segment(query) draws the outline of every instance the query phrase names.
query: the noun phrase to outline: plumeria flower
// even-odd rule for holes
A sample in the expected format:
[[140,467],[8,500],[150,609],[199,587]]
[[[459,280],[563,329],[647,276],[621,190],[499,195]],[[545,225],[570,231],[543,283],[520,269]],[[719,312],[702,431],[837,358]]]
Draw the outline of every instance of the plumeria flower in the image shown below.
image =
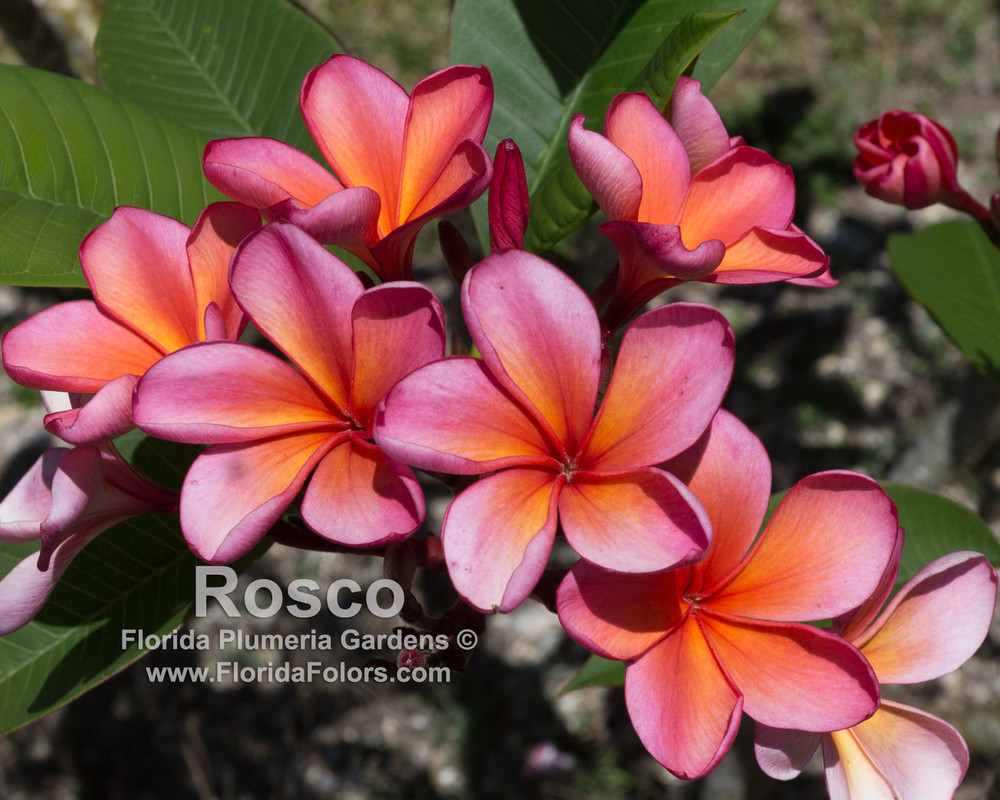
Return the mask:
[[441,305],[424,286],[403,281],[366,290],[351,268],[298,228],[278,221],[249,238],[234,255],[230,279],[235,296],[256,327],[293,362],[240,342],[213,342],[196,345],[165,358],[148,371],[137,387],[134,411],[138,427],[156,436],[175,441],[212,444],[196,458],[183,483],[180,507],[181,526],[192,549],[206,561],[230,562],[250,550],[285,512],[312,474],[300,508],[305,522],[322,537],[347,545],[378,545],[410,535],[424,519],[424,499],[411,470],[383,454],[370,440],[375,408],[391,385],[416,367],[444,356],[444,326]]
[[261,224],[256,210],[241,204],[227,202],[208,205],[192,229],[175,220],[140,208],[121,207],[86,237],[80,248],[80,261],[94,300],[70,301],[51,306],[11,329],[2,340],[3,367],[14,381],[31,388],[82,395],[73,408],[49,414],[44,422],[49,430],[71,444],[92,443],[116,437],[132,429],[132,394],[139,377],[164,355],[201,340],[239,337],[246,322],[226,283],[230,258],[237,244]]
[[599,229],[615,243],[621,259],[616,273],[597,299],[607,304],[604,315],[606,329],[615,331],[653,296],[682,281],[699,280],[720,283],[750,284],[804,278],[829,284],[827,255],[792,222],[796,195],[791,170],[760,150],[731,139],[710,101],[701,94],[699,82],[682,77],[675,87],[667,120],[644,93],[621,94],[610,103],[602,135],[585,129],[583,116],[575,116],[569,131],[569,152],[579,176],[608,218]]
[[733,362],[733,334],[726,320],[712,308],[690,304],[668,305],[642,316],[626,332],[609,386],[596,414],[602,359],[602,342],[596,312],[586,295],[566,274],[544,260],[520,250],[504,250],[477,264],[465,277],[460,294],[466,322],[482,359],[453,356],[422,368],[400,382],[387,396],[376,420],[376,442],[394,458],[423,469],[460,475],[490,474],[460,493],[449,505],[442,527],[443,550],[454,586],[469,603],[482,611],[510,611],[528,596],[544,570],[559,522],[570,544],[585,558],[625,572],[656,571],[699,558],[709,543],[710,527],[700,506],[680,480],[655,465],[689,447],[710,423],[729,383]]
[[384,73],[358,59],[337,54],[307,75],[300,94],[301,111],[312,137],[335,175],[305,154],[280,141],[264,138],[242,138],[213,141],[207,146],[202,166],[209,181],[226,195],[260,209],[266,220],[289,220],[324,243],[338,245],[357,255],[383,280],[409,280],[414,239],[425,222],[468,205],[484,192],[493,174],[489,157],[481,144],[492,111],[493,91],[491,78],[485,67],[453,66],[428,76],[415,86],[411,95]]
[[687,480],[710,517],[715,535],[705,559],[691,566],[649,575],[627,575],[580,561],[571,569],[556,593],[560,621],[573,639],[603,657],[626,661],[625,698],[632,723],[648,751],[672,773],[687,780],[705,775],[723,758],[735,738],[742,714],[774,727],[824,732],[857,724],[875,712],[880,688],[871,669],[856,648],[837,635],[800,622],[834,617],[860,605],[874,590],[892,557],[898,525],[895,507],[875,481],[851,472],[826,472],[807,477],[790,489],[759,537],[770,494],[771,467],[763,446],[736,417],[720,410],[703,442],[666,466]]
[[19,629],[35,617],[76,555],[98,535],[121,521],[146,513],[177,513],[178,494],[157,485],[137,473],[110,443],[71,448],[55,447],[47,449],[0,504],[0,542],[24,542],[41,539],[41,550],[24,559],[0,580],[0,636]]
[[[998,578],[995,570],[983,554],[959,551],[937,559],[915,575],[883,609],[898,575],[898,562],[892,562],[874,595],[857,610],[836,621],[835,630],[863,652],[883,685],[917,683],[936,679],[960,667],[981,645],[989,630],[996,604]],[[763,771],[775,778],[788,779],[796,777],[821,744],[830,800],[869,800],[876,797],[897,800],[950,800],[968,769],[969,753],[963,738],[951,725],[919,709],[882,698],[878,711],[869,719],[847,729],[821,734],[757,725],[756,754]],[[903,547],[900,533],[897,550]]]

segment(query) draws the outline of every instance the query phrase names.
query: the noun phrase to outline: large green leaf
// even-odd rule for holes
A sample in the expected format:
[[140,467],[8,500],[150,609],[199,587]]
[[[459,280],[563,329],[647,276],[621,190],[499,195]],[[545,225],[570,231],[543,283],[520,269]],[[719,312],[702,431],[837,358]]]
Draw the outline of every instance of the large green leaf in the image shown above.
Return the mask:
[[139,206],[192,223],[207,203],[220,196],[204,181],[200,164],[205,138],[172,121],[71,78],[27,68],[0,66],[0,218],[0,282],[25,285],[84,286],[76,255],[81,239],[97,224],[108,217],[117,205]]
[[949,337],[959,346],[970,361],[995,380],[1000,382],[1000,253],[976,224],[970,221],[952,221],[933,226],[913,234],[896,234],[889,239],[888,248],[892,269],[913,297],[924,306]]
[[[201,563],[191,552],[183,539],[176,516],[156,515],[129,520],[100,535],[81,552],[67,570],[44,608],[32,622],[0,639],[0,735],[24,725],[66,703],[138,658],[146,651],[133,642],[123,647],[122,630],[134,629],[161,636],[177,628],[193,610],[195,567]],[[137,434],[129,437],[125,448],[140,467],[166,484],[177,487],[194,450]],[[0,543],[0,576],[37,549],[38,542],[19,545]],[[263,546],[234,566],[243,570],[263,552]]]
[[885,481],[882,485],[899,509],[900,525],[906,530],[897,587],[907,581],[930,562],[941,556],[958,551],[972,551],[984,554],[996,566],[1000,566],[1000,546],[987,524],[981,517],[950,499],[924,489]]
[[[719,0],[582,0],[571,5],[552,0],[457,0],[453,22],[451,58],[457,62],[484,63],[491,69],[496,89],[496,103],[486,144],[491,150],[502,138],[514,138],[523,154],[533,203],[529,244],[534,250],[548,247],[584,220],[591,206],[574,174],[567,171],[566,133],[574,113],[585,114],[591,127],[599,127],[608,104],[615,95],[630,88],[651,88],[672,83],[693,57],[729,19],[703,17],[682,32],[667,46],[671,34],[688,15],[747,9],[728,25],[727,34],[709,45],[694,72],[706,88],[720,76],[770,12],[775,0],[754,0],[736,3]],[[657,82],[649,72],[651,61],[659,73]],[[640,74],[650,86],[637,85]]]
[[196,3],[173,0],[108,0],[96,46],[100,79],[106,88],[117,95],[137,102],[209,137],[266,136],[283,140],[300,149],[310,150],[313,146],[298,109],[299,88],[306,73],[341,50],[334,39],[315,21],[287,0],[200,0]]

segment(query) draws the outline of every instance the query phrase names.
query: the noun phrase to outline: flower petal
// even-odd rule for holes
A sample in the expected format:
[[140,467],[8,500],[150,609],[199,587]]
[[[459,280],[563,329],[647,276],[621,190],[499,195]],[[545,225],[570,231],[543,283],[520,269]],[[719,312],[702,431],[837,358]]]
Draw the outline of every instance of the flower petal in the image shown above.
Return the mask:
[[[413,90],[406,122],[405,146],[397,225],[421,215],[438,206],[452,194],[458,186],[466,182],[471,171],[471,163],[465,155],[457,163],[453,155],[469,140],[478,147],[486,132],[493,104],[493,84],[487,68],[458,65],[441,70],[420,81]],[[476,160],[481,165],[490,165],[489,157],[484,152],[485,158]],[[480,191],[484,191],[489,182],[488,176]]]
[[555,535],[557,518],[558,478],[549,469],[513,468],[496,473],[480,480],[459,494],[450,505],[443,521],[441,537],[449,573],[456,590],[470,605],[483,612],[508,611],[519,605],[532,591],[545,568]]
[[107,382],[126,374],[140,375],[165,353],[124,325],[104,313],[91,300],[62,302],[43,310],[8,331],[3,338],[3,367],[13,380],[31,388],[87,393],[97,392]]
[[548,464],[555,468],[557,463],[550,453],[546,438],[533,419],[495,380],[481,360],[462,356],[452,356],[422,367],[396,384],[387,395],[377,412],[374,436],[376,442],[385,452],[403,462],[423,469],[454,474],[477,474],[519,464]]
[[695,569],[700,575],[700,589],[707,592],[731,573],[746,555],[756,538],[767,509],[771,485],[771,464],[762,443],[741,421],[725,410],[719,410],[706,433],[696,445],[663,465],[664,469],[674,474],[686,483],[707,512],[714,533],[708,555]]
[[988,634],[996,606],[998,577],[996,571],[983,554],[969,552],[957,552],[937,559],[922,570],[902,588],[872,626],[854,642],[863,652],[882,682],[888,684],[906,684],[933,680],[957,669],[974,654]]
[[397,382],[420,366],[443,357],[445,347],[444,312],[434,294],[420,284],[398,282],[368,289],[356,302],[352,311],[353,341],[353,374],[351,384],[351,411],[357,421],[369,428],[376,408],[384,396]]
[[152,435],[169,440],[196,443],[254,441],[265,436],[319,428],[344,429],[347,422],[336,414],[307,380],[290,365],[269,353],[239,342],[218,341],[193,345],[164,358],[148,372],[137,387],[133,410],[136,425]]
[[665,461],[692,445],[705,431],[718,409],[731,377],[734,358],[733,331],[723,316],[707,306],[683,303],[672,303],[643,314],[626,331],[611,380],[580,463],[582,469],[603,472],[624,472]]
[[828,268],[829,258],[816,243],[800,231],[753,228],[742,238],[726,247],[725,257],[713,273],[704,279],[710,282],[729,284],[753,284],[799,278],[815,277]]
[[181,492],[180,513],[181,526],[188,544],[197,555],[210,563],[229,563],[247,553],[283,514],[304,484],[309,473],[323,456],[343,438],[322,432],[307,432],[275,437],[255,442],[213,445],[197,457],[188,472]]
[[638,169],[631,159],[608,139],[600,134],[584,128],[584,117],[578,114],[572,120],[568,134],[569,153],[575,169],[586,189],[594,198],[609,220],[637,220],[642,198],[643,181]]
[[755,755],[762,770],[770,777],[781,780],[791,780],[799,775],[811,759],[821,742],[821,734],[815,733],[775,728],[758,722],[755,727]]
[[383,235],[398,225],[398,209],[404,150],[405,126],[410,100],[404,89],[383,72],[356,58],[338,54],[310,72],[302,84],[300,103],[306,124],[321,152],[346,187],[366,186],[374,190],[382,200],[379,227]]
[[48,515],[52,500],[52,481],[61,459],[69,452],[69,448],[53,447],[44,451],[41,455],[0,503],[0,541],[11,542],[26,542],[40,537],[40,525]]
[[352,361],[351,308],[364,291],[360,280],[348,266],[308,235],[291,224],[271,223],[244,241],[235,254],[230,276],[233,291],[244,310],[265,336],[282,350],[341,410],[350,408],[349,392]]
[[581,560],[572,567],[557,589],[556,598],[560,622],[572,638],[586,648],[606,658],[621,660],[635,659],[662,639],[683,617],[689,604],[680,601],[685,570],[670,570],[659,573],[635,574],[609,571]]
[[738,691],[714,657],[711,646],[696,621],[690,619],[677,628],[660,643],[627,667],[625,686],[626,701],[632,723],[644,745],[655,758],[674,775],[687,780],[703,776],[715,767],[731,747],[739,727],[743,703]]
[[523,251],[510,250],[492,255],[471,269],[462,286],[462,307],[473,340],[494,376],[508,391],[538,413],[540,421],[568,457],[577,454],[592,420],[601,366],[601,334],[596,313],[588,297],[570,277],[549,262]]
[[658,277],[675,277],[682,280],[694,280],[703,278],[713,273],[723,261],[726,251],[725,245],[717,239],[708,239],[689,250],[682,239],[682,229],[676,225],[662,225],[645,222],[609,221],[601,224],[599,230],[614,242],[620,254],[624,279],[623,286],[638,283],[631,273],[644,274],[651,271],[641,262],[646,261],[653,266]]
[[756,227],[785,230],[792,221],[795,200],[794,181],[791,170],[760,150],[740,145],[732,149],[697,173],[692,179],[680,225],[685,243],[691,248],[708,239],[719,239],[728,246]]
[[[844,798],[917,798],[924,800],[950,800],[964,777],[969,764],[968,748],[958,731],[947,723],[918,709],[885,700],[872,718],[846,731],[839,731],[826,738],[836,746],[836,766],[830,764],[832,753],[826,748],[828,781],[832,771],[841,771],[841,781],[848,786],[848,795],[840,794]],[[831,799],[838,800],[837,794],[831,790]]]
[[[220,202],[211,204],[201,213],[189,237],[186,248],[195,290],[195,304],[198,309],[207,309],[215,303],[225,323],[226,338],[237,339],[245,327],[246,321],[231,292],[228,281],[230,261],[235,249],[244,238],[261,226],[258,212],[249,206],[239,203]],[[199,321],[199,340],[208,339],[203,316]]]
[[679,479],[661,470],[651,468],[639,472],[619,476],[596,478],[576,476],[564,486],[560,499],[559,509],[563,530],[570,545],[585,559],[608,569],[632,573],[654,572],[691,563],[701,558],[708,547],[711,535],[711,523],[698,501]]
[[605,135],[632,160],[642,179],[642,198],[638,213],[633,219],[663,225],[672,225],[679,221],[691,175],[690,163],[683,141],[645,94],[627,93],[616,96],[609,106],[605,122]]
[[710,100],[702,94],[700,82],[682,75],[675,85],[671,95],[667,119],[683,142],[689,158],[691,174],[695,173],[730,149],[730,138],[721,119]]
[[330,195],[313,206],[303,209],[291,199],[267,207],[263,214],[273,221],[288,221],[321,243],[339,245],[361,257],[368,265],[374,267],[368,247],[378,241],[377,223],[381,205],[378,195],[368,187],[351,187]]
[[425,509],[422,491],[412,473],[407,468],[392,462],[376,447],[365,442],[352,439],[335,446],[320,462],[308,486],[302,502],[302,515],[309,527],[326,539],[351,546],[371,546],[399,540],[411,534],[423,521]]
[[766,622],[718,615],[704,608],[698,613],[719,660],[744,698],[744,711],[755,720],[774,727],[820,732],[850,727],[871,715],[879,703],[879,684],[871,668],[859,652],[839,636],[804,624]]
[[875,589],[895,548],[898,520],[895,506],[874,480],[856,473],[833,471],[808,476],[789,490],[748,556],[741,572],[711,599],[713,609],[753,618],[788,621],[825,619],[860,606]]
[[50,555],[47,569],[43,570],[38,567],[38,555],[34,553],[24,558],[0,580],[0,635],[5,635],[19,629],[31,621],[41,610],[75,556],[92,540],[112,524],[111,523],[78,533],[62,541]]
[[194,287],[187,256],[186,245],[191,230],[176,220],[139,208],[117,207],[108,221],[101,224],[85,238],[80,248],[80,259],[84,274],[100,307],[167,353],[198,340],[200,314],[195,304]]
[[207,180],[228,197],[261,210],[291,198],[299,207],[311,207],[344,188],[327,169],[305,154],[284,142],[267,138],[243,137],[211,141],[206,147],[203,159],[203,167]]
[[125,434],[135,426],[132,414],[133,393],[139,379],[136,375],[124,375],[107,383],[82,406],[46,415],[44,422],[47,431],[72,444],[90,444],[113,439]]

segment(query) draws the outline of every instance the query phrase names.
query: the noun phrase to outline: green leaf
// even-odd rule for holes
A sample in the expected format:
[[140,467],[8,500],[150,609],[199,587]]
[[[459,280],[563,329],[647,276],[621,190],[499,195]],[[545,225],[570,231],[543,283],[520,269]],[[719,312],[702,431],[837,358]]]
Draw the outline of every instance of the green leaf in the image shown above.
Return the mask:
[[977,224],[965,220],[942,223],[913,234],[896,234],[889,238],[888,251],[893,271],[909,292],[929,313],[972,363],[996,381],[1000,382],[1000,251],[993,246]]
[[[532,249],[545,249],[585,220],[591,205],[574,174],[567,172],[566,134],[573,114],[584,113],[591,127],[599,127],[610,99],[633,85],[655,57],[659,60],[659,83],[673,85],[669,74],[680,73],[709,38],[718,19],[710,22],[707,17],[678,34],[671,46],[666,44],[672,32],[692,13],[746,11],[729,24],[732,31],[694,72],[707,88],[721,74],[765,18],[776,0],[753,0],[734,4],[725,0],[582,0],[571,5],[551,0],[457,0],[453,19],[452,60],[461,63],[486,63],[494,78],[496,101],[486,144],[492,150],[502,138],[514,138],[523,154],[532,202],[532,221],[528,239]],[[544,197],[538,195],[540,186],[546,185]]]
[[192,224],[206,204],[220,197],[204,180],[200,166],[205,139],[172,121],[71,78],[22,67],[0,66],[0,223],[0,282],[20,285],[85,286],[76,256],[82,238],[119,205],[141,206]]
[[625,676],[625,663],[621,661],[612,661],[596,655],[591,655],[581,668],[572,678],[561,691],[563,694],[581,689],[602,686],[620,686],[624,684]]
[[106,89],[210,137],[265,136],[280,139],[302,150],[315,150],[300,113],[298,102],[300,86],[307,72],[341,50],[335,39],[303,11],[285,0],[200,0],[196,3],[171,0],[109,0],[95,46],[100,78]]
[[906,530],[897,588],[934,560],[949,553],[960,551],[975,551],[983,554],[996,566],[1000,566],[1000,545],[983,519],[971,511],[951,500],[933,492],[906,485],[884,481],[883,487],[898,507],[901,526]]
[[[202,563],[188,548],[175,515],[148,515],[121,523],[97,537],[73,561],[40,614],[24,627],[0,639],[0,736],[60,707],[140,657],[146,651],[134,643],[122,647],[122,630],[134,629],[161,636],[178,628],[193,610],[195,567]],[[182,455],[175,445],[140,435],[125,440],[139,465],[168,485],[178,485],[193,452]],[[38,541],[26,544],[0,543],[0,576],[38,549]],[[239,572],[254,562],[267,548],[267,541],[233,567]]]

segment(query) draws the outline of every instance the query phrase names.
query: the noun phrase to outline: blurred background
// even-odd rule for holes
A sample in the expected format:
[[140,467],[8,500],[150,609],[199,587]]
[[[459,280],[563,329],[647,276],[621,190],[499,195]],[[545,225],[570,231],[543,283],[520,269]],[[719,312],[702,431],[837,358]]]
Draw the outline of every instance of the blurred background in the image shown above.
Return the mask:
[[[725,404],[761,437],[773,458],[776,491],[819,469],[845,468],[933,489],[978,512],[1000,535],[1000,391],[974,371],[890,273],[883,249],[887,236],[956,216],[942,206],[911,213],[868,198],[852,180],[853,130],[891,107],[925,112],[951,129],[960,147],[960,182],[981,201],[998,187],[996,145],[1000,114],[1000,7],[980,0],[780,0],[770,20],[710,93],[730,131],[793,167],[798,184],[798,223],[829,252],[838,287],[822,290],[780,285],[726,288],[697,284],[674,291],[670,298],[708,302],[724,312],[737,332],[737,373]],[[410,687],[336,684],[154,684],[147,679],[146,665],[203,663],[219,653],[154,652],[71,705],[0,740],[0,798],[329,798],[547,798],[754,800],[826,797],[818,764],[791,785],[764,779],[752,758],[752,724],[747,721],[731,754],[709,778],[691,784],[674,779],[644,751],[628,721],[620,689],[591,689],[565,694],[560,691],[587,657],[543,607],[529,602],[510,615],[492,618],[466,673],[453,675],[451,684]],[[396,77],[406,88],[447,63],[451,0],[301,0],[302,6],[333,30],[346,49]],[[1000,626],[995,622],[986,644],[958,674],[890,695],[913,703],[957,725],[969,743],[973,764],[957,796],[961,800],[1000,799]],[[97,82],[92,47],[104,3],[99,0],[1,0],[0,62],[52,69]],[[47,444],[36,396],[0,376],[0,488],[5,493]],[[304,576],[323,582],[350,575],[364,585],[382,574],[379,559],[272,548],[251,574],[284,582]],[[566,242],[552,258],[578,276],[601,278],[614,264],[608,245],[591,227]],[[369,633],[390,629],[376,618],[299,620],[282,615],[243,626],[246,631],[338,634],[347,624]],[[0,330],[72,293],[0,287]],[[444,296],[451,290],[430,234],[421,241],[417,275]],[[427,580],[418,587],[431,606],[449,599],[440,581]],[[194,622],[196,632],[211,631],[228,622],[214,616]],[[439,516],[448,498],[437,490],[432,510]],[[281,653],[256,653],[261,664]]]

